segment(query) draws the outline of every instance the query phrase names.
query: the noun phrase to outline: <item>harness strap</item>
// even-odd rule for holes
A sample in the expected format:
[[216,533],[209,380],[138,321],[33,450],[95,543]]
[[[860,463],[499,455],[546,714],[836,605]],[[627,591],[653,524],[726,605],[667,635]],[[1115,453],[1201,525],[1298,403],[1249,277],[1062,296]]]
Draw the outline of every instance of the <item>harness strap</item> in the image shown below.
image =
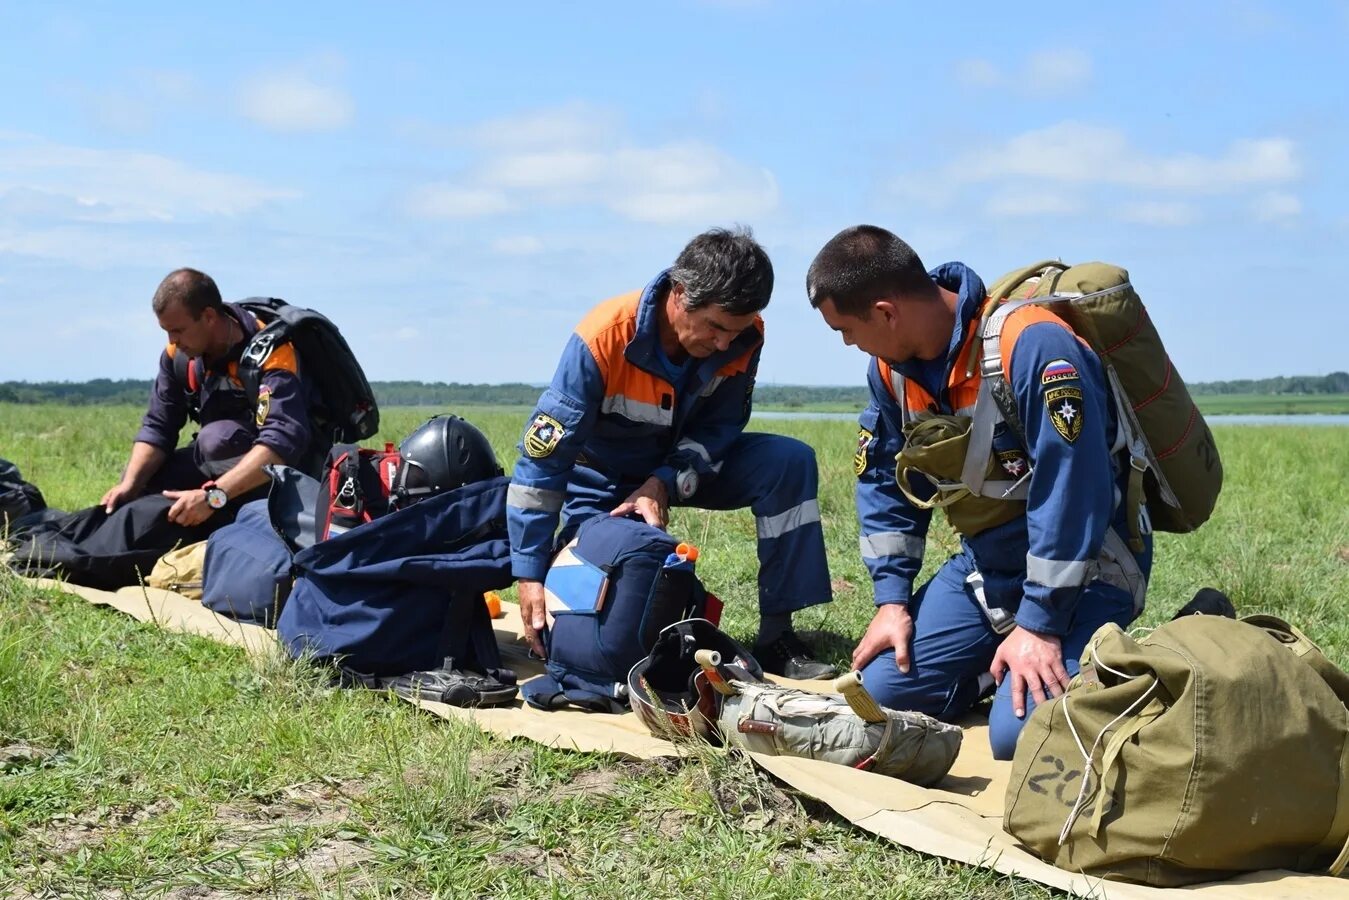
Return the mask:
[[998,422],[1006,422],[1023,448],[1028,449],[1025,434],[1010,386],[1002,371],[1000,343],[1002,330],[1011,312],[1036,301],[1019,300],[1004,303],[991,313],[982,324],[979,338],[981,342],[980,365],[981,380],[972,418],[970,439],[962,473],[962,481],[974,494],[1004,500],[1025,500],[1028,495],[1031,467],[1017,480],[985,481],[992,449],[994,431]]

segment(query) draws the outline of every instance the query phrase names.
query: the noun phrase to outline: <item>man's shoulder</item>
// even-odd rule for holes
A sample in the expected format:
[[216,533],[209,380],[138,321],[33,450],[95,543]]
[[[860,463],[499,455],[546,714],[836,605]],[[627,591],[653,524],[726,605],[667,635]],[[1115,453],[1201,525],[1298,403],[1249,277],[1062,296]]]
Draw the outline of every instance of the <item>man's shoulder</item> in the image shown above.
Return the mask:
[[577,326],[575,333],[591,350],[599,358],[607,357],[616,351],[619,355],[636,334],[641,291],[632,291],[601,302],[590,310]]

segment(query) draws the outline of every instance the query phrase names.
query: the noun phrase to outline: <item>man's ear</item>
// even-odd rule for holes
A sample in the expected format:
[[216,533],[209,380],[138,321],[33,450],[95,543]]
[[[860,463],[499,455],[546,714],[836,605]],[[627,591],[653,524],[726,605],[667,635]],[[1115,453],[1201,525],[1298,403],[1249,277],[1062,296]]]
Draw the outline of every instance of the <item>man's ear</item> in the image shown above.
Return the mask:
[[897,307],[895,301],[888,299],[882,299],[873,302],[871,308],[873,316],[879,315],[884,323],[888,325],[893,325],[898,320]]

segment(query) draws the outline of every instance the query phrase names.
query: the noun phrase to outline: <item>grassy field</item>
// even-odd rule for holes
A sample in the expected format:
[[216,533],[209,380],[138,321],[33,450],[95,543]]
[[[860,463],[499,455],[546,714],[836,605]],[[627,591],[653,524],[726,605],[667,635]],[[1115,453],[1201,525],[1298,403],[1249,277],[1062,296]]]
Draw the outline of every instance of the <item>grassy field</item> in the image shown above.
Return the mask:
[[[0,574],[0,892],[8,896],[188,897],[265,896],[366,897],[723,897],[1046,897],[1053,893],[1032,884],[914,854],[854,829],[825,809],[785,791],[734,755],[712,750],[678,763],[634,764],[499,740],[374,695],[332,690],[310,671],[279,660],[251,661],[237,650],[162,631]],[[1161,536],[1145,625],[1162,621],[1200,585],[1221,587],[1247,612],[1275,612],[1301,625],[1339,664],[1349,663],[1349,625],[1342,611],[1349,587],[1349,482],[1342,462],[1347,433],[1339,428],[1231,427],[1217,432],[1229,480],[1216,517],[1195,536]],[[0,455],[16,462],[58,508],[88,506],[117,478],[139,409],[0,406]],[[817,448],[822,472],[821,507],[837,602],[803,614],[803,628],[822,632],[829,652],[842,662],[870,616],[870,594],[856,548],[851,466],[856,431],[847,422],[770,421],[760,426],[802,438]],[[704,548],[699,573],[728,602],[728,630],[747,639],[754,628],[754,524],[749,514],[680,511],[671,528]],[[522,422],[520,412],[463,411],[486,431],[508,466]],[[427,410],[390,410],[385,433],[400,437],[428,415]],[[943,526],[930,537],[930,569],[956,547]]]

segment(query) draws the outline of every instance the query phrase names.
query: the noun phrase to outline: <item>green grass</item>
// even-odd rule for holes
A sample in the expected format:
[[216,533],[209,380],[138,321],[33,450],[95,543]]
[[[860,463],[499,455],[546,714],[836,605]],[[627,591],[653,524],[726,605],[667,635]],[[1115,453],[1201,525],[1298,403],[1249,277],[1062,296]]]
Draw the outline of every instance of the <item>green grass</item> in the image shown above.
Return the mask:
[[[1053,893],[1036,885],[916,854],[855,829],[815,803],[787,792],[735,755],[709,749],[681,762],[621,763],[602,755],[565,753],[498,739],[370,694],[332,690],[308,670],[280,659],[250,660],[241,651],[143,625],[70,597],[0,576],[0,894],[45,896],[584,897],[684,896],[693,890],[709,897],[1047,897]],[[1145,625],[1163,620],[1200,585],[1226,590],[1243,610],[1281,613],[1303,627],[1341,665],[1349,661],[1349,629],[1341,610],[1349,588],[1349,480],[1342,464],[1345,431],[1332,428],[1218,428],[1228,482],[1215,519],[1193,536],[1162,536]],[[134,408],[0,407],[1,450],[61,508],[92,504],[117,477],[140,411]],[[837,602],[804,614],[804,627],[837,635],[826,646],[842,662],[870,618],[870,593],[856,547],[851,466],[856,431],[846,422],[771,421],[759,425],[799,437],[816,446],[822,470],[821,507]],[[755,627],[754,526],[749,514],[677,510],[671,528],[702,546],[701,574],[728,602],[728,630],[746,639]],[[486,431],[507,465],[527,411],[462,410]],[[385,417],[386,433],[401,436],[430,414],[427,410],[393,409]],[[953,536],[942,526],[930,537],[929,571],[956,547]]]
[[1349,394],[1306,395],[1240,394],[1213,395],[1196,395],[1194,399],[1202,412],[1207,415],[1251,414],[1256,415],[1314,414],[1349,414]]

